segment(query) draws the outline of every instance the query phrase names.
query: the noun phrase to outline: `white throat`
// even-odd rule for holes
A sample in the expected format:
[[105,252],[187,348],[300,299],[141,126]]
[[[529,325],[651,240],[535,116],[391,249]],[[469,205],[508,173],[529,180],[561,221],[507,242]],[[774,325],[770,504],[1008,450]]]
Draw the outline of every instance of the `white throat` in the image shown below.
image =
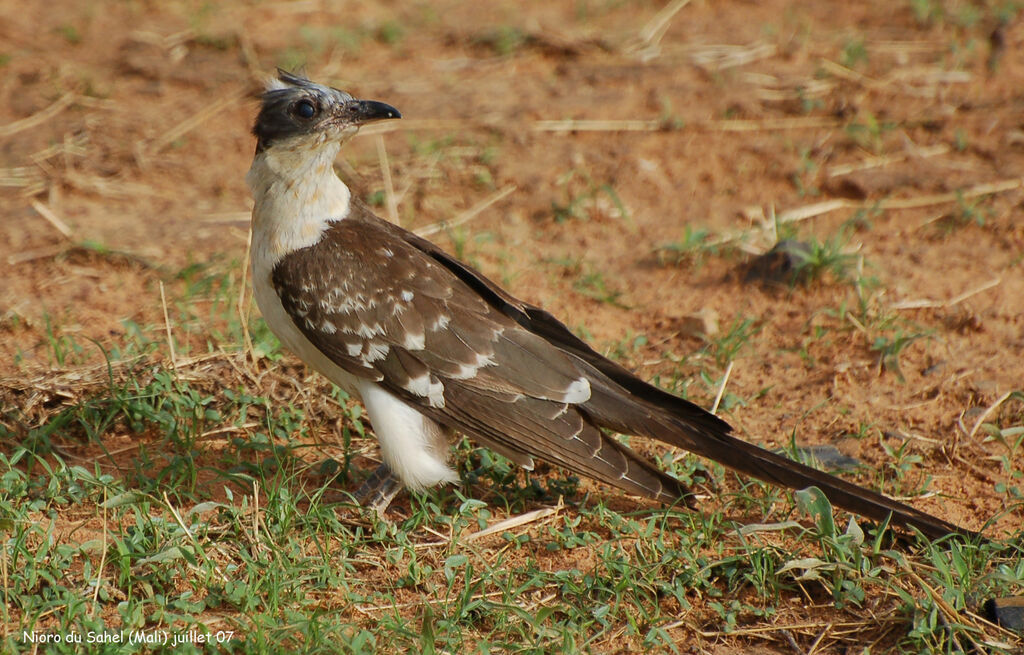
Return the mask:
[[256,155],[246,179],[252,191],[254,202],[252,218],[252,242],[250,256],[254,297],[265,319],[286,347],[299,355],[305,361],[339,385],[354,393],[349,376],[305,339],[282,304],[273,286],[272,275],[275,265],[291,252],[317,243],[331,223],[346,218],[350,208],[350,191],[333,171],[333,162],[341,144],[336,142],[315,147],[300,148],[287,143],[275,145]]
[[349,214],[351,192],[333,171],[333,163],[341,144],[333,142],[313,146],[287,143],[276,144],[256,155],[246,178],[254,199],[252,219],[252,260],[255,273],[267,272],[283,257],[289,253],[316,243],[332,221],[342,220]]

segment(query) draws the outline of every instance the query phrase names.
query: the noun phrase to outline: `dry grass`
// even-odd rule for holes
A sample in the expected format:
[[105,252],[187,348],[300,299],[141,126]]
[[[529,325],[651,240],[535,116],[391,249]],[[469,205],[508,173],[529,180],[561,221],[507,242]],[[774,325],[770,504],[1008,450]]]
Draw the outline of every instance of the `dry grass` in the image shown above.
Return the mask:
[[[444,6],[444,24],[402,5],[360,8],[341,17],[320,3],[273,3],[178,15],[172,6],[145,8],[122,40],[97,36],[104,21],[65,5],[19,20],[44,23],[35,59],[11,56],[2,90],[12,107],[0,122],[0,183],[13,198],[4,234],[11,273],[0,298],[0,514],[3,650],[26,651],[25,634],[206,635],[193,651],[646,652],[1019,652],[1021,639],[981,617],[983,599],[1021,593],[1024,571],[1020,549],[1024,412],[1019,324],[1022,179],[1014,96],[1024,75],[1015,47],[996,52],[993,35],[1019,45],[1024,33],[989,4],[975,23],[954,2],[815,9],[782,2],[728,6],[677,0],[661,6],[593,2],[531,7],[526,20],[495,26],[470,5]],[[706,466],[719,486],[701,491],[701,513],[652,506],[547,467],[529,475],[467,442],[455,447],[461,486],[403,498],[388,517],[366,516],[347,496],[376,461],[375,442],[359,406],[283,352],[254,311],[249,294],[244,173],[250,153],[248,83],[300,53],[311,73],[392,101],[410,118],[374,125],[348,148],[339,170],[381,213],[435,239],[527,299],[549,307],[599,347],[662,386],[722,413],[744,437],[774,447],[833,441],[863,462],[854,479],[992,536],[990,544],[895,543],[866,524],[837,523],[830,509],[633,440],[672,473],[689,479]],[[775,290],[744,286],[736,270],[784,237],[814,245],[818,261],[804,284]],[[680,323],[701,309],[724,317],[714,334],[692,334]],[[47,644],[40,651],[104,650]]]

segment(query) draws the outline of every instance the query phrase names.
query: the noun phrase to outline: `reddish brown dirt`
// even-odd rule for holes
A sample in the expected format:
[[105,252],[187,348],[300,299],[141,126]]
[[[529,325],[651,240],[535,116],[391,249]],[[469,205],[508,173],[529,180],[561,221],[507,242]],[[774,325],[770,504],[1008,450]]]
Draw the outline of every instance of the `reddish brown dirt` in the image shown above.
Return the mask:
[[[882,448],[903,445],[923,459],[906,484],[931,476],[935,495],[914,505],[975,530],[997,515],[993,533],[1018,528],[1024,515],[994,488],[1009,478],[999,461],[1007,449],[972,430],[979,416],[1024,382],[1024,222],[1020,214],[1024,194],[1024,23],[981,10],[973,23],[951,2],[944,17],[922,22],[907,3],[694,2],[677,12],[661,37],[640,40],[662,3],[361,3],[329,11],[317,3],[18,3],[0,0],[0,168],[4,181],[0,228],[0,378],[29,379],[56,366],[50,340],[69,334],[79,343],[117,344],[127,320],[164,329],[158,280],[175,299],[182,289],[172,275],[191,261],[243,259],[250,201],[244,178],[255,146],[249,130],[261,81],[275,66],[303,63],[313,78],[399,107],[406,119],[383,137],[405,227],[420,227],[456,217],[507,186],[516,190],[466,225],[463,245],[443,233],[435,237],[521,297],[551,310],[600,349],[620,353],[642,376],[667,382],[705,370],[717,379],[725,369],[699,353],[705,342],[680,333],[682,317],[705,309],[717,312],[723,332],[739,318],[751,318],[759,331],[737,353],[726,391],[745,401],[725,414],[743,437],[773,448],[788,442],[832,443],[873,467],[894,461]],[[793,223],[800,238],[827,240],[856,214],[856,201],[867,207],[867,223],[850,232],[845,248],[863,257],[864,275],[878,280],[860,294],[875,324],[863,325],[855,288],[829,277],[789,290],[743,283],[741,268],[750,255],[734,248],[665,264],[658,247],[682,240],[687,227],[718,235],[747,234],[745,250],[764,251],[773,241],[758,218],[845,197],[851,205]],[[343,155],[341,174],[365,195],[383,188],[375,135],[355,138]],[[902,334],[922,334],[899,353],[899,374],[870,346]],[[1024,407],[1011,397],[984,416],[995,426],[1021,425]],[[540,131],[546,120],[621,121],[587,129]],[[693,380],[689,396],[709,405],[715,390]],[[597,273],[615,303],[585,293]],[[623,121],[663,121],[670,129],[623,129]],[[98,352],[85,350],[74,365],[99,362]],[[86,241],[123,255],[69,247]],[[866,165],[862,171],[831,175],[840,165]],[[66,237],[44,214],[66,225]]]

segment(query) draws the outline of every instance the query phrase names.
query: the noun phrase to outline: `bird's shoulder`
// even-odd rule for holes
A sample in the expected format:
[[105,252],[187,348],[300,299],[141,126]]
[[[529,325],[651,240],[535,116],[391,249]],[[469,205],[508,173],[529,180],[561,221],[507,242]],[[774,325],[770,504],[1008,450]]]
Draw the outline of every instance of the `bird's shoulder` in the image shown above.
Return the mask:
[[[343,315],[371,322],[376,317],[382,319],[411,305],[426,318],[443,306],[482,316],[494,314],[492,306],[454,273],[412,242],[413,234],[374,215],[364,204],[353,201],[348,217],[331,223],[317,242],[282,257],[274,266],[271,277],[275,290],[285,303],[294,305],[302,315],[321,314]],[[492,320],[501,320],[499,316],[491,316]]]

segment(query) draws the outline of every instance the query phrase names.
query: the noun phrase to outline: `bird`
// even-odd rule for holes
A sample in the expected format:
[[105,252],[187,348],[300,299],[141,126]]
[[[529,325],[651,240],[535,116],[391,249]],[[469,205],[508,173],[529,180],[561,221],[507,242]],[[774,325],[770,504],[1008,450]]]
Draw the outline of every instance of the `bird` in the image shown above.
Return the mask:
[[252,132],[256,139],[255,157],[246,178],[254,199],[250,261],[254,298],[266,323],[288,350],[364,405],[384,463],[370,475],[357,497],[382,512],[403,487],[416,492],[459,480],[450,463],[450,440],[461,433],[530,471],[540,459],[638,496],[696,509],[695,496],[688,486],[614,438],[615,433],[651,438],[717,462],[730,469],[788,489],[819,488],[834,506],[937,539],[947,535],[974,536],[972,531],[738,438],[727,422],[695,404],[656,387],[594,350],[548,311],[514,297],[478,271],[427,240],[375,215],[336,174],[333,163],[345,141],[367,122],[401,119],[400,111],[386,103],[355,98],[348,93],[281,69],[266,85]]

